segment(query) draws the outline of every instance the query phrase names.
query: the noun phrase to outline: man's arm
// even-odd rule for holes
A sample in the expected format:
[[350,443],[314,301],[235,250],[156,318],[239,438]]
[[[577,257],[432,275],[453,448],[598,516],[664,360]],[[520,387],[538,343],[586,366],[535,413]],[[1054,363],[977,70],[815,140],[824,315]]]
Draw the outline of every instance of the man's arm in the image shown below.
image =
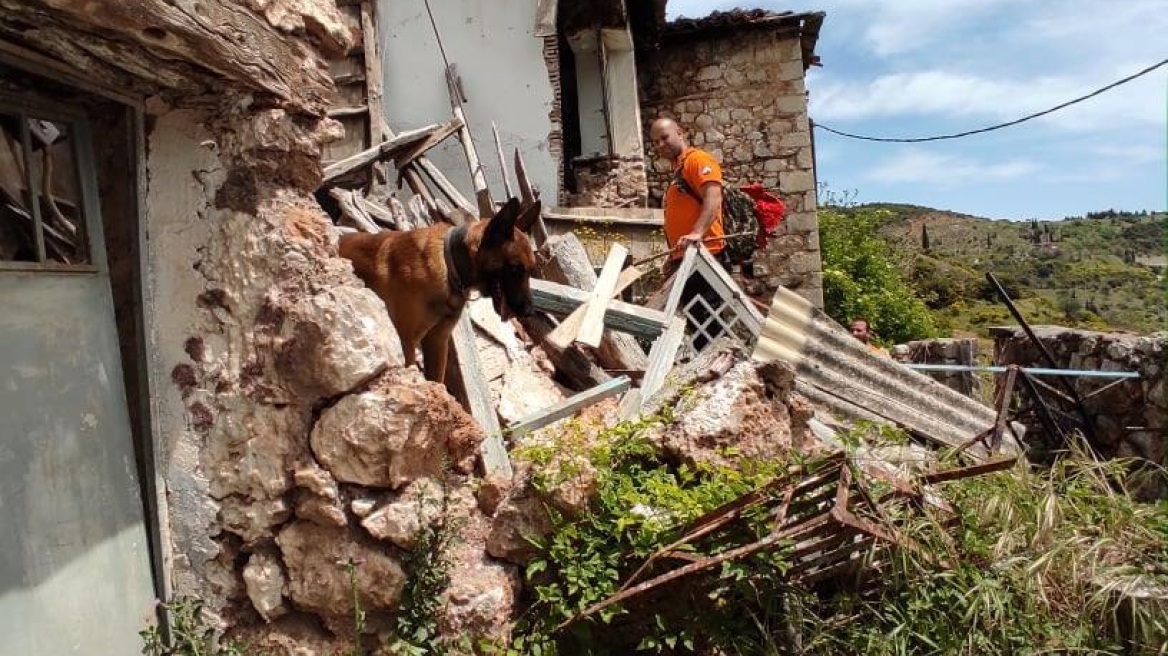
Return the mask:
[[690,233],[679,238],[677,248],[684,250],[690,243],[701,243],[705,235],[713,223],[722,204],[722,184],[715,182],[708,182],[702,186],[702,206],[701,211]]

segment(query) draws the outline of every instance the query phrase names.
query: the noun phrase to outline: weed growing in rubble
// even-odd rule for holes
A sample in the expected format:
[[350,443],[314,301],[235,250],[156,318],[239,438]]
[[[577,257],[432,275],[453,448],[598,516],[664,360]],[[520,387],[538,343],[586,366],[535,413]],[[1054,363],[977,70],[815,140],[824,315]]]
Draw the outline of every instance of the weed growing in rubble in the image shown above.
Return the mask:
[[[1168,653],[1168,504],[1145,505],[1134,502],[1121,485],[1128,463],[1102,463],[1083,458],[1068,458],[1039,473],[1020,469],[947,483],[942,491],[959,511],[962,526],[951,539],[926,517],[907,530],[923,547],[918,552],[900,551],[881,593],[871,598],[801,596],[801,618],[800,654],[934,654],[1145,653]],[[770,633],[758,631],[755,638],[766,638]],[[779,653],[747,650],[739,653]]]
[[165,631],[157,626],[151,626],[139,632],[144,644],[141,654],[145,656],[249,656],[250,652],[241,644],[235,641],[229,641],[226,645],[220,646],[216,638],[216,633],[203,616],[203,602],[195,598],[187,597],[178,597],[169,602],[159,604],[161,609],[167,614],[169,621],[169,631]]
[[[725,565],[711,585],[676,604],[657,605],[647,618],[613,605],[560,631],[557,627],[590,606],[609,597],[644,559],[676,539],[681,528],[705,513],[756,488],[779,473],[783,466],[774,462],[743,462],[737,467],[663,463],[645,433],[662,418],[658,416],[626,423],[585,440],[581,454],[596,472],[594,503],[587,512],[575,517],[550,508],[554,531],[540,546],[541,556],[529,563],[525,573],[536,600],[522,620],[506,654],[594,653],[602,644],[616,653],[635,650],[651,652],[699,649],[703,641],[717,643],[719,635],[738,630],[743,618],[740,608],[779,586],[784,563],[774,553]],[[547,491],[564,482],[562,467],[536,467],[536,485]],[[767,534],[769,523],[765,516],[752,517],[740,540],[756,540]],[[570,436],[551,453],[535,452],[536,457],[573,460],[563,452],[575,443]],[[715,543],[702,553],[712,554],[734,545]],[[701,608],[701,622],[683,610]]]
[[[402,561],[407,580],[399,604],[400,611],[396,619],[395,637],[389,646],[389,651],[396,656],[439,656],[449,653],[452,648],[448,638],[440,636],[440,622],[442,614],[442,593],[449,586],[451,565],[450,554],[457,527],[448,518],[447,494],[441,496],[442,509],[437,523],[430,524],[423,520],[417,542]],[[419,513],[426,500],[422,498],[419,502]]]

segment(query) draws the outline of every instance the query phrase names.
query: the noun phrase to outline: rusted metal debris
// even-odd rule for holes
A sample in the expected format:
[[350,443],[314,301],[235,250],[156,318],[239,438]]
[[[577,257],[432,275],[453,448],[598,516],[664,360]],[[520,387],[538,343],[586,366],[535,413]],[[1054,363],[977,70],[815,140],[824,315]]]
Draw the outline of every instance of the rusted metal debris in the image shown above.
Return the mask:
[[[885,509],[896,503],[916,503],[924,494],[914,486],[897,485],[877,503],[857,480],[845,453],[837,452],[816,464],[797,467],[787,474],[712,511],[691,523],[678,539],[654,553],[610,597],[586,609],[556,628],[562,629],[614,605],[624,603],[660,587],[709,571],[721,564],[765,552],[782,550],[789,565],[786,575],[792,585],[809,586],[820,581],[854,573],[857,579],[872,578],[888,560],[892,548],[910,549],[932,560],[934,554],[922,553],[919,546],[886,518]],[[768,512],[773,518],[773,530],[762,539],[703,557],[698,549],[702,540],[736,525],[748,512]],[[1012,456],[927,475],[917,481],[921,485],[972,477],[1010,468],[1017,460]]]

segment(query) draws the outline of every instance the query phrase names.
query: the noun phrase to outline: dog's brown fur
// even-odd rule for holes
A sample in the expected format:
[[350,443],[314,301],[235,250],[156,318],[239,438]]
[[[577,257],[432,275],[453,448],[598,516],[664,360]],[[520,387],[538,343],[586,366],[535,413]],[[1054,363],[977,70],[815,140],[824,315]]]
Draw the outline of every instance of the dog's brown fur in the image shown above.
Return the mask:
[[461,282],[465,291],[459,295],[452,287],[444,247],[445,237],[453,228],[445,223],[405,232],[359,233],[343,235],[340,241],[340,255],[352,261],[356,273],[383,301],[400,338],[407,367],[415,363],[417,346],[422,347],[425,378],[444,383],[450,337],[467,299],[465,294],[474,289],[492,298],[496,312],[505,320],[512,315],[525,315],[531,313],[530,274],[536,263],[530,240],[516,225],[526,228],[541,210],[538,202],[520,212],[518,200],[512,199],[492,218],[475,221],[467,228],[464,240],[471,267],[470,275]]

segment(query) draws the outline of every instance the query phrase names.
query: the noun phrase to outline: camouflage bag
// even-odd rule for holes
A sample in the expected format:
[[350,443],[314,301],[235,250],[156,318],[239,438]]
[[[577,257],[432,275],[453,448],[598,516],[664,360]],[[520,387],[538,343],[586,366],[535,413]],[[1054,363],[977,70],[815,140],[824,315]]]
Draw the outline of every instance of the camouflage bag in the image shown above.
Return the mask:
[[[723,251],[731,263],[737,264],[751,259],[757,247],[756,233],[760,230],[760,223],[754,199],[736,187],[722,183],[722,216],[724,233],[727,237]],[[674,182],[682,191],[702,204],[702,198],[682,176],[681,171],[683,167],[679,167],[674,175]]]

